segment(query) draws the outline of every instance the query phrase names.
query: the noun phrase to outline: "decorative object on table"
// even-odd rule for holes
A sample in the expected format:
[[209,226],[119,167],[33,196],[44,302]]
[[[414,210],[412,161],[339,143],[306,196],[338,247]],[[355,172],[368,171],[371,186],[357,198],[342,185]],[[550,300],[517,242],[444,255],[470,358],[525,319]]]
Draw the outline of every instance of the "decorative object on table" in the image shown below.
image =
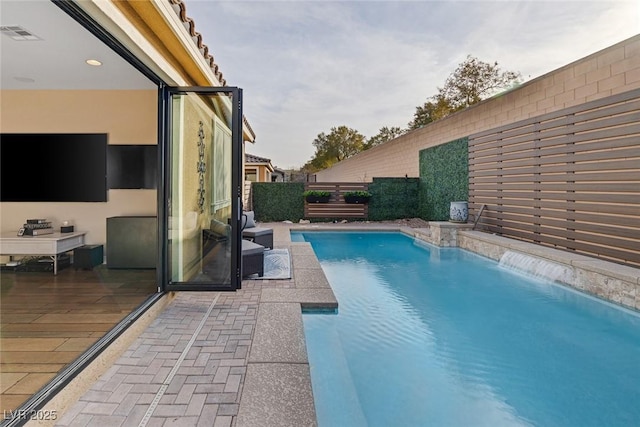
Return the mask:
[[308,203],[327,203],[330,198],[330,192],[321,190],[308,190],[303,192],[303,196]]
[[450,217],[449,221],[456,223],[466,223],[468,219],[468,201],[455,201],[450,203]]
[[51,222],[46,219],[27,219],[25,224],[23,224],[24,231],[22,235],[25,236],[36,236],[50,234],[54,232]]
[[33,224],[35,225],[40,224],[44,224],[48,223],[47,219],[27,219],[26,222],[28,224]]
[[344,193],[344,199],[346,203],[351,204],[364,204],[368,203],[369,199],[370,199],[371,195],[368,191],[350,191]]
[[61,229],[61,233],[69,233],[74,232],[74,225],[72,225],[71,221],[66,220],[62,222]]

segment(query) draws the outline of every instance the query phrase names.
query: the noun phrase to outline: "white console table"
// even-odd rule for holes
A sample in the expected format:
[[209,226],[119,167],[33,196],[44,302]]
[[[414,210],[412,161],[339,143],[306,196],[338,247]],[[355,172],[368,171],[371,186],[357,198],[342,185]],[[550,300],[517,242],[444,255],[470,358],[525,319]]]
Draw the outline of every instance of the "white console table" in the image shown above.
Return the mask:
[[57,261],[58,255],[72,250],[85,245],[85,236],[86,232],[79,232],[63,233],[57,232],[50,234],[39,236],[17,236],[17,232],[8,232],[0,234],[0,255],[10,256],[19,255],[30,255],[49,256],[53,261],[54,271],[54,275],[57,274]]

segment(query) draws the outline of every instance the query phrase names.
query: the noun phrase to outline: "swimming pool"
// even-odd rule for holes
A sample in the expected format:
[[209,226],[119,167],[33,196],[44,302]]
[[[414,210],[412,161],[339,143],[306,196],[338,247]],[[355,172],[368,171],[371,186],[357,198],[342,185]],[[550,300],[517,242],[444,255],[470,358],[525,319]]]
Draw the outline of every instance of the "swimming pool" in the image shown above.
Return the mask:
[[400,233],[291,232],[292,240],[310,242],[338,299],[339,313],[332,315],[307,313],[303,315],[314,396],[319,426],[621,426],[640,425],[640,315],[555,284],[533,280],[499,267],[496,262],[457,248],[442,249],[422,244]]

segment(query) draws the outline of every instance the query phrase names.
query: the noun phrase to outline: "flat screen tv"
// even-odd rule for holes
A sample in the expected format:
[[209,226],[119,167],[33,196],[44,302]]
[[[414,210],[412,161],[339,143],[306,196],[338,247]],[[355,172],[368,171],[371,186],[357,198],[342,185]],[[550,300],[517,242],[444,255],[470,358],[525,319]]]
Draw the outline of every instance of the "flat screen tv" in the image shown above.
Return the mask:
[[157,189],[157,145],[108,145],[107,150],[107,181],[109,189]]
[[107,134],[32,134],[2,133],[0,137],[0,201],[5,202],[107,202]]

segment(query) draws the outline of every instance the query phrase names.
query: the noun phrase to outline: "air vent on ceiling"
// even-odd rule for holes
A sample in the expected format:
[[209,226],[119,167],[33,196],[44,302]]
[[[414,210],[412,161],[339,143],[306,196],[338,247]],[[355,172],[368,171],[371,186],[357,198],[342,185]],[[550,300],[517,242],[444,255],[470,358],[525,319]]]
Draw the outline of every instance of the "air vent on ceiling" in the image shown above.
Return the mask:
[[32,41],[43,40],[31,32],[22,27],[18,26],[0,26],[0,32],[5,35],[16,41]]

